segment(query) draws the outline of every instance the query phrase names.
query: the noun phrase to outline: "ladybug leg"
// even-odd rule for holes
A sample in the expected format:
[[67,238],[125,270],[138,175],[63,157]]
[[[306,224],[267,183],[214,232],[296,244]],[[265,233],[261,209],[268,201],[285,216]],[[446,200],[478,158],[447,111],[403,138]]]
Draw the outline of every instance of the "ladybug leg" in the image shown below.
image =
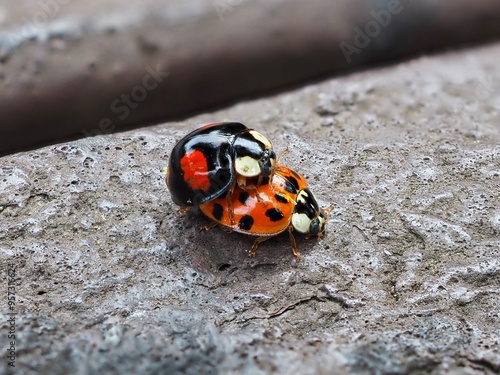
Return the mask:
[[288,148],[284,149],[279,155],[275,164],[272,170],[272,171],[271,175],[269,179],[272,180],[272,178],[275,173],[282,172],[286,173],[288,170],[288,169],[278,162],[279,158],[285,153],[288,152]]
[[244,190],[246,189],[246,177],[239,175],[238,174],[236,179],[238,186]]
[[228,233],[232,233],[233,231],[233,229],[229,227],[222,225],[219,224],[219,226],[224,232]]
[[248,256],[251,257],[255,257],[256,252],[258,247],[260,243],[265,241],[274,236],[266,236],[264,237],[257,237],[252,247],[249,252]]
[[192,207],[182,207],[180,208],[173,213],[176,215],[186,213],[192,209]]
[[294,256],[295,256],[297,262],[299,262],[301,258],[301,255],[297,247],[295,239],[292,232],[293,232],[293,227],[290,225],[288,228],[289,235],[292,248]]
[[200,229],[201,230],[205,230],[207,231],[214,227],[219,223],[216,222],[211,222],[201,226]]
[[219,225],[220,228],[227,233],[231,233],[233,232],[232,228],[227,227],[219,224],[220,223],[215,222],[211,222],[204,225],[200,226],[200,230],[205,230],[207,231],[218,225]]
[[226,197],[227,207],[230,223],[232,226],[234,223],[234,212],[232,208],[232,191],[230,191],[227,195]]
[[252,191],[255,195],[258,201],[258,202],[262,202],[263,200],[260,194],[259,193],[257,186],[253,185],[247,185],[249,186],[245,186],[244,190],[247,191]]
[[[246,184],[247,181],[245,177],[241,176],[237,176],[237,183],[239,187],[245,191],[249,192],[250,191],[254,192],[256,197],[259,202],[262,202],[263,200],[260,195],[257,187],[255,184],[249,185]],[[258,183],[260,186],[260,182]],[[260,181],[260,177],[259,180]]]
[[234,225],[234,213],[232,205],[232,198],[233,194],[236,184],[236,182],[233,182],[229,189],[227,194],[226,197],[227,207],[230,223],[232,225]]
[[334,206],[331,204],[328,205],[324,210],[323,208],[323,212],[327,221],[328,221],[329,217],[331,213],[334,209]]
[[255,191],[256,197],[258,201],[258,202],[262,202],[263,200],[258,191],[257,187],[255,186],[253,186],[253,188]]

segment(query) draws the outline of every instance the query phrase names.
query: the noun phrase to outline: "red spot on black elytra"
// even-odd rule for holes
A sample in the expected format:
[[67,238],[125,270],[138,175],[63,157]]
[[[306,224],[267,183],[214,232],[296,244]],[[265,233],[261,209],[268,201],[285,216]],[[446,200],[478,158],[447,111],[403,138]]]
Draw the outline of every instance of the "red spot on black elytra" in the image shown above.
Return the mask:
[[181,168],[183,172],[185,182],[186,182],[191,189],[195,190],[199,190],[208,191],[210,187],[210,181],[208,173],[208,166],[206,158],[202,151],[194,150],[187,153],[181,158],[180,163]]

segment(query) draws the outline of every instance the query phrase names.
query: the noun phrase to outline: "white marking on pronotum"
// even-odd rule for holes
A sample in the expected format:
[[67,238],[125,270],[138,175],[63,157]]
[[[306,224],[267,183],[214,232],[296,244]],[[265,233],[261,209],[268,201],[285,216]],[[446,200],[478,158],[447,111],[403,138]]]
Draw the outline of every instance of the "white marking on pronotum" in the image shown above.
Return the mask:
[[236,158],[235,163],[235,169],[237,173],[245,177],[253,177],[257,176],[261,173],[261,169],[258,161],[249,156],[245,156]]
[[307,198],[309,198],[309,196],[307,192],[303,190],[301,190],[298,195],[297,198],[297,202],[305,205],[307,202]]
[[249,133],[257,140],[264,144],[267,150],[268,149],[272,149],[272,145],[270,141],[260,133],[254,130],[251,130]]
[[323,229],[326,223],[326,222],[325,218],[321,217],[318,217],[319,222],[320,224],[320,228]]
[[292,216],[292,225],[294,229],[301,233],[306,234],[304,233],[309,233],[310,229],[311,221],[307,215],[303,213],[294,213]]

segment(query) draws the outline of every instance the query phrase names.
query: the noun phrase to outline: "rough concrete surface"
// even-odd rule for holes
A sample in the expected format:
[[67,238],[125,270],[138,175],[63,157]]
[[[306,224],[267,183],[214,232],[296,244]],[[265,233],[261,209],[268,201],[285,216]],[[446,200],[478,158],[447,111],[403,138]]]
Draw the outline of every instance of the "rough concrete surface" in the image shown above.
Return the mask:
[[[0,248],[4,294],[7,287],[7,268],[16,270],[16,367],[12,370],[3,354],[0,374],[89,374],[106,373],[267,374],[491,374],[500,372],[499,334],[500,162],[500,44],[432,57],[426,57],[326,81],[280,95],[241,104],[180,123],[169,123],[125,133],[95,137],[0,158]],[[281,161],[304,174],[322,205],[335,205],[323,240],[297,238],[303,260],[295,262],[286,233],[262,244],[254,260],[246,257],[254,238],[215,228],[205,232],[199,228],[208,222],[199,213],[176,214],[161,173],[176,140],[197,125],[226,119],[239,120],[269,136],[277,150],[289,149]],[[2,303],[2,348],[7,342],[8,303]]]

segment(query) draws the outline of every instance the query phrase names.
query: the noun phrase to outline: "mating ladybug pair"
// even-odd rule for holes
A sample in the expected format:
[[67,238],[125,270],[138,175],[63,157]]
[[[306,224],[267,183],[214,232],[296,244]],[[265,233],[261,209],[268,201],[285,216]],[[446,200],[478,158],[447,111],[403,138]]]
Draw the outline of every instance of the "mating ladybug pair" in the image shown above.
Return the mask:
[[260,243],[288,229],[294,255],[298,261],[300,257],[292,231],[296,231],[311,236],[321,237],[324,232],[327,219],[327,211],[320,208],[304,177],[286,166],[278,163],[270,141],[257,131],[250,129],[238,122],[221,122],[204,126],[188,134],[177,143],[170,156],[166,180],[174,203],[185,208],[196,207],[213,222],[234,231],[257,236],[248,256],[254,256]]

